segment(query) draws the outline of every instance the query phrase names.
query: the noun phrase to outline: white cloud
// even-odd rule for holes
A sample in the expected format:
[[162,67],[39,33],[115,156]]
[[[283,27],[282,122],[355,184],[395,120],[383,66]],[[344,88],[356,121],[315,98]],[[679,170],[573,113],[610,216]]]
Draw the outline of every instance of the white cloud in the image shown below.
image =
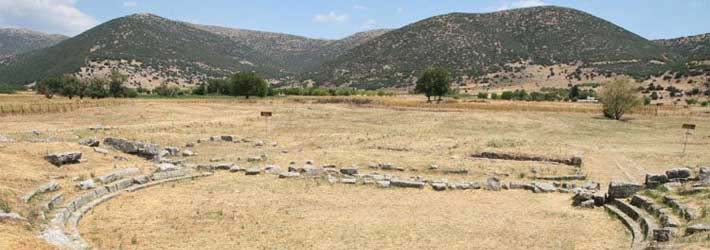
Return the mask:
[[495,10],[499,10],[498,11],[511,9],[522,8],[532,7],[539,6],[548,5],[542,0],[521,0],[517,1],[511,2],[506,2]]
[[344,15],[339,15],[332,11],[330,13],[326,14],[322,14],[316,15],[313,19],[315,22],[328,23],[344,22],[348,20],[349,19],[348,15],[342,14]]
[[10,26],[26,28],[39,31],[51,33],[58,33],[70,35],[75,35],[88,29],[97,24],[96,19],[84,13],[76,7],[76,0],[0,0],[0,26]]
[[123,1],[123,6],[127,8],[133,8],[137,6],[137,2],[133,1],[125,1],[124,3]]
[[366,23],[361,27],[364,29],[372,29],[378,26],[376,20],[372,19],[370,19],[366,21]]

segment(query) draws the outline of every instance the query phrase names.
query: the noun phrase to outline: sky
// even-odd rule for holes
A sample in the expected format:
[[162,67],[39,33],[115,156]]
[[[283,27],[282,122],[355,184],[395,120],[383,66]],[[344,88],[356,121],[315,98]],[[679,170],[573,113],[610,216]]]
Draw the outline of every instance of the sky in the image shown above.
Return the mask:
[[42,32],[63,34],[73,36],[109,20],[134,13],[151,13],[168,18],[195,23],[285,33],[315,38],[339,39],[360,31],[381,28],[397,28],[432,16],[454,12],[483,13],[515,8],[545,5],[552,5],[575,8],[605,19],[649,39],[673,38],[710,32],[710,0],[429,0],[230,0],[41,0],[0,0],[0,27],[25,28]]

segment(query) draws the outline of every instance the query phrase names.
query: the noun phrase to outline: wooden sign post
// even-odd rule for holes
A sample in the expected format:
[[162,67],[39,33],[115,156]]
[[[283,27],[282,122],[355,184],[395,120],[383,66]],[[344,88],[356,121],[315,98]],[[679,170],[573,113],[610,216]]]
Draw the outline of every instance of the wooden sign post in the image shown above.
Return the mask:
[[683,154],[684,156],[686,152],[689,135],[691,135],[693,130],[697,129],[695,124],[684,124],[683,123],[682,128],[686,130],[685,137],[684,145],[683,150]]
[[263,111],[260,113],[261,117],[264,117],[265,121],[265,136],[268,137],[268,119],[273,116],[271,111]]

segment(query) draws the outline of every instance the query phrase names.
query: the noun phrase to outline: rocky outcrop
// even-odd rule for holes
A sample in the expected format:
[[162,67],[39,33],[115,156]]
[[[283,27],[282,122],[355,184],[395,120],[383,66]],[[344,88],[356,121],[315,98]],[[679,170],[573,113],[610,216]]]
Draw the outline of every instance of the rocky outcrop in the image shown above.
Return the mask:
[[63,165],[70,164],[74,164],[79,163],[82,157],[82,153],[80,152],[65,152],[63,153],[56,153],[45,156],[45,159],[55,166],[59,167]]
[[640,184],[619,182],[612,181],[609,185],[608,190],[608,195],[610,199],[614,199],[629,198],[635,194],[643,188]]
[[138,141],[132,141],[120,138],[113,138],[109,137],[104,139],[103,143],[106,145],[111,147],[124,153],[135,155],[143,157],[147,159],[152,159],[157,158],[160,154],[162,150],[159,145],[155,144],[146,143]]

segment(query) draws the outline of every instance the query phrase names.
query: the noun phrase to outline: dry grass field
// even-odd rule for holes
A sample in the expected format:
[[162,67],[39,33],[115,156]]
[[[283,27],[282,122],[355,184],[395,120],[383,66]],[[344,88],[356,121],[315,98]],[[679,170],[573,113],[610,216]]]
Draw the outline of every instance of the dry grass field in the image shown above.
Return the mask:
[[[606,120],[594,112],[552,112],[479,109],[449,104],[394,105],[412,102],[411,98],[390,97],[365,105],[285,98],[244,101],[214,100],[137,100],[129,104],[90,107],[59,113],[1,116],[0,134],[12,138],[15,142],[0,144],[0,199],[13,210],[30,219],[30,223],[0,223],[0,245],[15,249],[52,249],[36,236],[43,218],[35,213],[38,202],[23,203],[18,197],[50,179],[58,180],[69,197],[79,193],[74,188],[75,180],[103,175],[116,168],[137,167],[149,174],[153,163],[114,151],[105,156],[76,143],[81,138],[114,136],[178,147],[217,135],[235,135],[248,141],[237,143],[214,142],[198,143],[192,150],[199,155],[185,159],[190,163],[199,164],[215,160],[235,163],[244,167],[275,164],[285,168],[292,160],[302,166],[306,160],[314,160],[317,165],[357,166],[365,173],[379,170],[368,169],[368,163],[390,163],[404,168],[405,172],[390,172],[403,177],[418,176],[435,179],[484,181],[488,176],[497,176],[506,181],[527,180],[534,175],[567,175],[576,173],[574,167],[556,164],[473,159],[470,154],[485,151],[534,154],[555,157],[584,156],[583,172],[603,185],[612,180],[642,182],[646,173],[659,173],[676,166],[696,167],[710,162],[710,119],[706,116],[672,116],[632,115],[624,122]],[[246,177],[239,174],[220,174],[202,179],[166,185],[124,195],[97,207],[81,223],[82,234],[98,249],[180,249],[269,248],[364,249],[379,248],[526,249],[620,249],[628,246],[630,237],[620,222],[607,215],[603,209],[585,210],[572,208],[569,194],[534,194],[522,191],[488,192],[479,190],[456,192],[435,192],[431,190],[383,190],[372,187],[352,187],[305,180],[280,180],[273,176]],[[46,152],[83,151],[86,162],[57,168],[42,159]],[[699,129],[690,137],[686,155],[681,153],[684,134],[682,123],[696,123]],[[466,169],[468,174],[454,175],[428,169],[432,163],[441,169]],[[268,122],[259,116],[259,111],[272,111],[274,115]],[[265,162],[249,163],[246,158],[267,155]],[[702,200],[692,205],[701,209],[710,205]],[[22,96],[9,101],[2,96],[0,102],[23,102]],[[96,126],[109,127],[105,130],[90,130]],[[113,156],[123,156],[127,160],[117,161]],[[263,141],[265,146],[255,146],[256,141]]]

